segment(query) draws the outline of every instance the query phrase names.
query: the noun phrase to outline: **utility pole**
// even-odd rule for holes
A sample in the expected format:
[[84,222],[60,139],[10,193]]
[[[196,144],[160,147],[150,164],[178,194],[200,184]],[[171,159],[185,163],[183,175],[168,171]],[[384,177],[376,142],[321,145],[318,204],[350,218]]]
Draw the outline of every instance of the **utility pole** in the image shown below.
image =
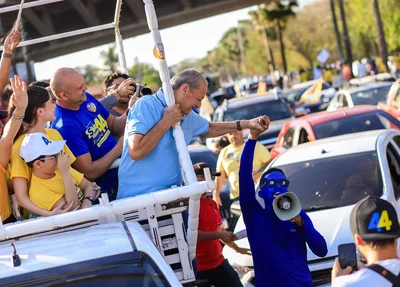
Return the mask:
[[247,60],[246,58],[243,41],[241,30],[239,25],[237,29],[237,34],[239,47],[241,58],[241,62],[243,66],[244,70],[245,77],[246,76],[248,76]]
[[344,58],[343,57],[343,51],[342,46],[341,39],[338,27],[338,24],[335,11],[335,0],[330,0],[330,5],[332,16],[333,24],[337,42],[338,54],[340,60],[341,62]]
[[268,63],[269,68],[271,77],[271,79],[275,85],[275,78],[274,73],[275,69],[271,51],[269,43],[269,41],[266,29],[263,25],[263,27],[261,27],[263,33],[263,37],[264,45]]
[[384,30],[379,7],[379,1],[377,0],[372,0],[373,7],[375,16],[376,27],[379,45],[379,55],[382,59],[383,62],[385,66],[385,71],[387,72],[389,71],[388,64],[388,52],[387,43],[386,43]]
[[351,72],[351,77],[353,77],[352,64],[353,61],[352,56],[352,52],[350,39],[348,34],[348,30],[347,26],[346,17],[345,13],[343,0],[338,0],[340,10],[341,18],[342,18],[343,32],[345,46],[347,59],[346,61],[350,68]]

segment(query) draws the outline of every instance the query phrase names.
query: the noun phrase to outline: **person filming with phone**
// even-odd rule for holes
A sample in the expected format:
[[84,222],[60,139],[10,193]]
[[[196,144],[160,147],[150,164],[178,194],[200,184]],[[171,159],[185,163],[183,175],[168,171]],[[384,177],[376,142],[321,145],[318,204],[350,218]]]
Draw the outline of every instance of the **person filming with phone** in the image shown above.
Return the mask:
[[253,170],[252,166],[254,157],[254,152],[258,136],[264,131],[268,129],[270,119],[266,116],[259,117],[259,123],[262,129],[251,130],[242,154],[239,173],[240,204],[253,257],[255,277],[257,287],[271,286],[275,287],[298,286],[312,286],[312,281],[307,262],[307,244],[313,253],[320,257],[327,256],[327,246],[324,238],[314,227],[311,220],[305,212],[301,210],[300,202],[293,192],[289,192],[289,182],[283,171],[277,168],[272,168],[264,172],[260,178],[260,189],[256,192],[252,175]]
[[[390,202],[374,196],[368,196],[357,203],[351,213],[350,222],[350,226],[354,239],[355,244],[344,244],[339,246],[339,257],[335,260],[332,271],[332,287],[362,287],[366,286],[383,287],[400,286],[400,260],[397,254],[397,240],[400,236],[400,228],[398,218],[396,211]],[[357,262],[356,247],[368,264],[366,268],[361,262]],[[349,248],[353,246],[352,250]]]

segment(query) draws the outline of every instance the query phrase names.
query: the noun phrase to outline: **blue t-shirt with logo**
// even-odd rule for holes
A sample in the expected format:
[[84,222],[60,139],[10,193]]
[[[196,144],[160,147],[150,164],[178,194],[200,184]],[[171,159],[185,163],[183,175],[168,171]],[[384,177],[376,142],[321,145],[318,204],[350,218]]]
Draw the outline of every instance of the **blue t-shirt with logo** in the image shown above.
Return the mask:
[[[51,128],[58,130],[75,156],[75,158],[90,152],[93,161],[100,159],[112,149],[116,146],[116,141],[113,137],[107,124],[107,120],[110,114],[108,110],[96,99],[88,93],[86,93],[87,100],[81,104],[80,109],[76,111],[66,109],[56,104],[55,114],[56,120],[52,122]],[[102,189],[107,189],[118,184],[118,169],[111,169],[95,181]]]
[[[119,178],[118,199],[144,194],[160,190],[169,188],[174,185],[180,186],[182,183],[181,168],[175,143],[171,127],[162,137],[152,152],[142,159],[137,161],[132,159],[129,154],[128,143],[128,139],[130,135],[137,134],[145,135],[161,120],[163,111],[167,105],[162,90],[159,90],[156,94],[140,98],[139,100],[129,112],[125,131],[123,151],[119,169]],[[187,145],[191,142],[194,137],[206,134],[209,129],[209,122],[194,112],[192,111],[186,116],[184,116],[180,124],[184,133],[185,141]]]

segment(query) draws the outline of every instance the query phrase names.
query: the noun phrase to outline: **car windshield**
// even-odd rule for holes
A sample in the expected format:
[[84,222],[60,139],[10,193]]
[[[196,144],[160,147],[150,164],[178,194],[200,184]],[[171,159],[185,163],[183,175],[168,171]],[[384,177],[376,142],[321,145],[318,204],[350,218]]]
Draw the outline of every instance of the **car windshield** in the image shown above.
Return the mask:
[[317,159],[274,167],[282,169],[290,182],[289,191],[293,192],[298,196],[305,211],[311,211],[355,204],[359,200],[369,195],[381,196],[383,191],[383,187],[377,155],[375,151],[371,151],[361,153],[344,155],[335,157]]
[[307,88],[302,88],[289,90],[286,92],[284,92],[284,96],[287,100],[291,102],[298,101],[299,101],[301,96],[309,87],[305,87]]
[[223,121],[231,121],[241,119],[250,119],[258,117],[264,115],[268,115],[271,121],[274,121],[289,118],[292,116],[287,105],[280,100],[274,100],[261,102],[235,108],[231,108],[226,111],[223,115]]
[[387,95],[389,91],[391,86],[388,85],[383,87],[375,88],[368,90],[352,93],[351,95],[354,105],[376,105],[380,102],[386,102]]
[[316,139],[320,139],[337,136],[345,134],[374,130],[396,128],[400,128],[399,124],[393,117],[393,119],[388,115],[383,114],[385,113],[374,112],[351,116],[326,122],[313,126],[314,131]]

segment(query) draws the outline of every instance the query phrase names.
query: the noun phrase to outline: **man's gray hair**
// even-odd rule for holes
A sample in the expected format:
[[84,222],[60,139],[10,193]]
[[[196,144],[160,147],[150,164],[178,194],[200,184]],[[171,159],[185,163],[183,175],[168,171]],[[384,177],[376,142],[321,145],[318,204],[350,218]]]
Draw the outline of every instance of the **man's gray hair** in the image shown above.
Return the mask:
[[186,69],[180,72],[173,77],[170,81],[171,85],[174,90],[179,88],[180,87],[185,83],[189,85],[190,88],[198,89],[200,86],[201,81],[207,82],[200,72],[193,68],[189,69]]

